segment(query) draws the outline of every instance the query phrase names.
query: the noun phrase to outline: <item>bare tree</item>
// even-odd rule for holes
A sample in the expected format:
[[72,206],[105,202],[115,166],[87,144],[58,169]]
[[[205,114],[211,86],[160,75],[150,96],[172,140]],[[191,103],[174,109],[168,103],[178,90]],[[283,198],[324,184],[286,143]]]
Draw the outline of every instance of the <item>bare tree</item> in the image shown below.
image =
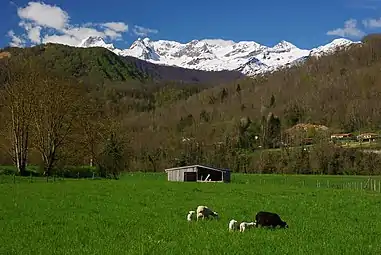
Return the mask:
[[35,139],[35,147],[41,154],[44,165],[44,175],[50,176],[51,174],[55,163],[59,160],[58,155],[59,155],[58,151],[65,145],[73,129],[77,119],[81,116],[80,113],[82,97],[77,87],[76,87],[68,81],[61,80],[54,78],[44,78],[37,90],[37,95],[36,102],[33,113],[33,120]]
[[97,164],[100,169],[100,172],[103,177],[111,177],[117,179],[121,172],[125,171],[126,161],[124,155],[123,157],[124,152],[124,148],[123,143],[120,139],[118,139],[115,133],[111,133],[109,138],[105,142],[104,148],[102,152],[98,157]]
[[[98,116],[97,118],[93,116],[96,115],[96,111],[93,107],[92,113],[89,111],[79,122],[81,129],[79,133],[81,136],[79,140],[82,146],[81,147],[85,153],[85,157],[89,160],[89,164],[92,168],[92,166],[96,165],[96,159],[100,149],[101,144],[104,139],[107,127],[104,127],[108,125],[108,119],[102,119]],[[91,118],[90,117],[91,114]]]
[[18,62],[18,65],[8,63],[7,74],[4,86],[0,93],[0,97],[3,105],[6,110],[5,116],[6,122],[6,129],[8,130],[11,147],[9,151],[12,159],[20,175],[26,175],[26,169],[28,154],[32,108],[34,100],[34,90],[37,84],[38,76],[35,72],[31,72],[30,62],[25,61],[23,62]]

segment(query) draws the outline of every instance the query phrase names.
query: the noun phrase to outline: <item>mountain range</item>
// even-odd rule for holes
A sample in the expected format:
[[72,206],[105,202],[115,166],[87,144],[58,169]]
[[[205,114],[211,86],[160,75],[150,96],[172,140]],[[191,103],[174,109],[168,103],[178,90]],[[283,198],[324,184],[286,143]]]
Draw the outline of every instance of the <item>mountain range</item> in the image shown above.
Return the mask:
[[238,71],[245,75],[252,76],[263,73],[271,72],[300,63],[311,57],[319,57],[323,55],[331,54],[350,45],[360,43],[342,38],[336,39],[329,43],[312,49],[300,49],[291,43],[284,40],[272,47],[265,46],[253,41],[245,41],[235,42],[230,40],[214,39],[193,40],[187,43],[181,43],[174,41],[162,40],[154,41],[148,38],[138,39],[127,49],[121,49],[115,48],[113,44],[108,44],[100,37],[88,37],[77,46],[82,48],[97,47],[105,48],[120,56],[127,57],[134,57],[155,64],[207,71]]

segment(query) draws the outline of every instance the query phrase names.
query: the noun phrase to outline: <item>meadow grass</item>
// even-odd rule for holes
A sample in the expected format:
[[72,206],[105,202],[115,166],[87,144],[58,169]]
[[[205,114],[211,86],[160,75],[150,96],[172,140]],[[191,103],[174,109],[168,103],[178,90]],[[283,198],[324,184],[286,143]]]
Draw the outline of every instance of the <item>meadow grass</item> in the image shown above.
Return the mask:
[[[152,174],[136,173],[126,175],[119,180],[66,180],[47,183],[45,179],[34,178],[31,184],[29,178],[17,178],[15,185],[9,177],[0,177],[0,254],[256,254],[381,254],[381,245],[379,241],[381,233],[381,193],[360,190],[316,188],[316,179],[343,182],[367,177],[346,177],[255,175],[233,174],[232,183],[187,183],[167,182],[165,174]],[[288,223],[290,229],[250,229],[243,233],[228,231],[228,223],[233,218],[239,221],[253,221],[256,213],[261,210],[276,212]],[[186,222],[187,211],[196,209],[197,205],[207,205],[220,214],[220,220]]]

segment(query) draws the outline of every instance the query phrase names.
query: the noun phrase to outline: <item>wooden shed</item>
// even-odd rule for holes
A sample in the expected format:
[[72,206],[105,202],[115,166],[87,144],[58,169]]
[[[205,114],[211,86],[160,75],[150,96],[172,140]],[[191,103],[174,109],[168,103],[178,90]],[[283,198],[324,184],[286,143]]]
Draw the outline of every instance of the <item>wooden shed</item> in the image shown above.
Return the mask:
[[190,165],[192,166],[187,166],[171,168],[165,170],[168,176],[168,181],[189,182],[230,182],[231,178],[231,171],[228,169],[223,169],[217,168],[201,165]]

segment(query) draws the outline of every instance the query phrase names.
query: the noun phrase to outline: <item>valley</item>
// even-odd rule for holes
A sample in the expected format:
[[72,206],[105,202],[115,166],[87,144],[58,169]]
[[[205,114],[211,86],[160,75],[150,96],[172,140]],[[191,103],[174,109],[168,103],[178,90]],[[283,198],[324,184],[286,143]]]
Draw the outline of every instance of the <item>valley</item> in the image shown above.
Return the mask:
[[[356,146],[340,146],[330,143],[329,136],[336,133],[363,132],[380,132],[381,115],[378,110],[381,106],[379,82],[381,78],[378,71],[381,66],[381,41],[378,35],[365,36],[362,41],[328,54],[306,59],[298,65],[249,77],[237,71],[205,71],[157,64],[134,57],[118,55],[104,47],[74,47],[56,44],[48,44],[25,48],[6,48],[2,50],[3,57],[0,62],[0,80],[4,87],[2,91],[1,126],[0,142],[3,148],[0,157],[0,165],[12,165],[12,160],[7,151],[12,150],[12,120],[26,121],[20,132],[31,132],[28,138],[28,161],[31,166],[39,166],[59,175],[67,165],[71,171],[76,171],[84,165],[91,165],[99,159],[113,137],[120,148],[126,171],[149,171],[160,172],[167,167],[197,163],[229,168],[236,172],[288,173],[355,174],[379,174],[381,170],[378,166],[381,159],[373,153],[363,152]],[[51,131],[63,140],[59,143],[41,144],[40,137],[51,137]],[[19,104],[30,105],[30,114],[26,116],[23,111],[13,112],[9,110]],[[306,154],[300,144],[307,140],[315,145]],[[55,148],[55,156],[50,160],[42,156],[53,148],[49,144]],[[43,123],[53,125],[56,129],[37,129]],[[324,130],[309,128],[312,124],[326,126]],[[50,113],[62,120],[60,126],[52,119]],[[293,127],[305,125],[304,129],[298,130]],[[35,100],[42,102],[35,108]]]

